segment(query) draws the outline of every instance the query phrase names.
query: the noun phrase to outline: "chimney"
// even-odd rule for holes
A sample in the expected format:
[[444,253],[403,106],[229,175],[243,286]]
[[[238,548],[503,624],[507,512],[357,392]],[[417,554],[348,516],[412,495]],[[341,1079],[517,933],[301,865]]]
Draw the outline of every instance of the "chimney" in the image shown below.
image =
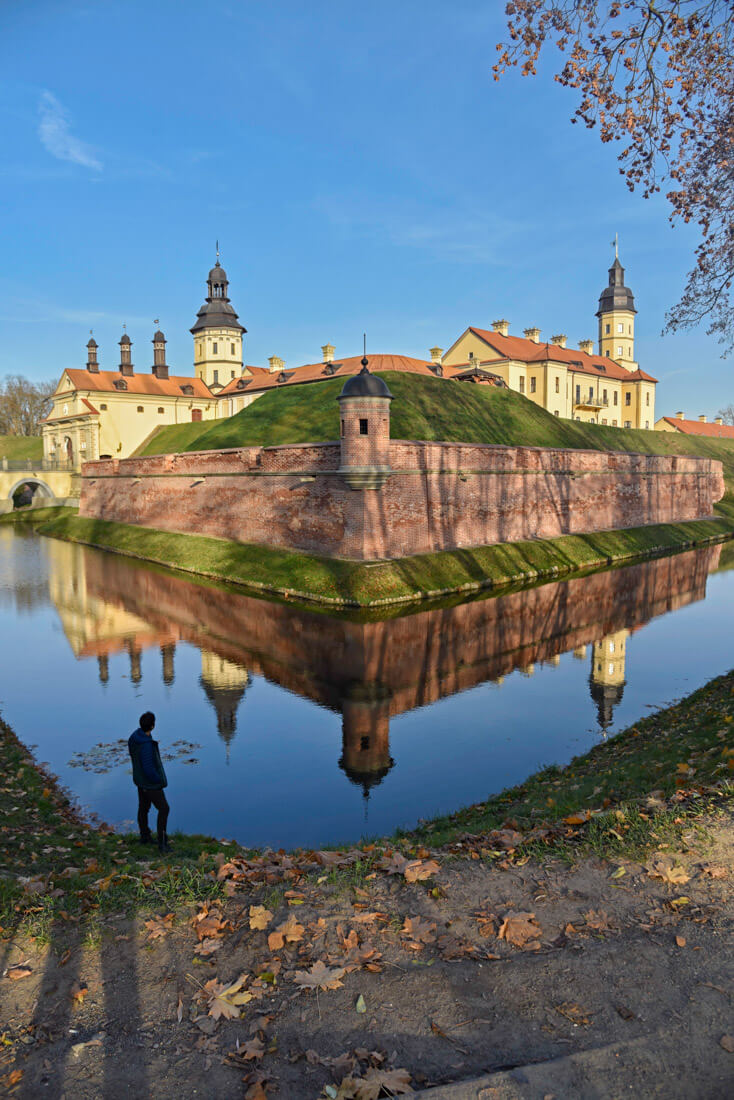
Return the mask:
[[720,416],[714,419],[714,423],[719,426],[723,425],[723,418]]
[[506,337],[509,335],[509,320],[504,319],[492,321],[492,327],[494,331]]
[[698,417],[699,422],[703,423],[707,423],[707,418],[706,414],[700,414]]
[[323,362],[326,364],[333,362],[335,355],[335,346],[328,343],[320,349],[322,350]]
[[90,336],[90,339],[87,344],[88,357],[87,360],[86,369],[91,373],[99,373],[99,366],[97,356],[97,350],[98,346],[94,338]]
[[437,365],[442,365],[443,349],[439,347],[433,347],[429,349],[429,353],[431,357],[432,362]]
[[166,350],[165,352],[166,340],[164,334],[158,329],[154,334],[152,341],[154,350],[154,363],[152,368],[152,372],[157,379],[166,380],[169,378],[168,367],[166,363]]
[[566,348],[567,338],[566,334],[556,334],[551,337],[551,343],[562,348]]
[[529,327],[524,330],[524,336],[531,341],[536,343],[540,343],[540,338],[541,330],[536,327]]
[[683,411],[679,411],[675,413],[675,418],[682,420],[684,419],[684,413]]
[[586,354],[590,356],[594,354],[594,340],[587,339],[579,341],[579,350]]
[[272,356],[268,358],[269,366],[269,371],[272,373],[278,372],[284,369],[285,363],[283,359],[277,356]]
[[120,349],[120,361],[119,370],[121,375],[128,377],[133,376],[134,372],[131,356],[131,351],[132,343],[126,332],[124,332],[119,343]]

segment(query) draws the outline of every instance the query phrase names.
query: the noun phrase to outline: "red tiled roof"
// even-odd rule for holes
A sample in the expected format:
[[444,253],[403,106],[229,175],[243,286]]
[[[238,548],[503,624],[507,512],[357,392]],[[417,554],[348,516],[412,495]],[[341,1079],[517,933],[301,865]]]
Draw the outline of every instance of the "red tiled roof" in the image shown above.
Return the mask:
[[94,415],[100,415],[99,412],[86,398],[82,398],[82,403],[86,406],[90,413]]
[[566,364],[570,371],[577,372],[624,381],[644,381],[657,382],[655,378],[640,370],[629,372],[609,357],[591,356],[578,349],[566,348],[547,342],[540,343],[524,338],[503,335],[499,333],[480,329],[472,326],[470,330],[496,351],[501,358],[514,360],[526,363],[552,361]]
[[85,390],[108,393],[127,392],[133,394],[156,396],[183,397],[181,387],[187,385],[192,387],[194,398],[211,400],[213,395],[204,382],[199,378],[188,376],[171,376],[167,379],[160,379],[152,374],[136,374],[124,377],[127,389],[119,392],[113,383],[123,377],[119,372],[105,371],[93,373],[83,369],[67,368],[64,373],[69,377],[75,390]]
[[[272,372],[264,368],[248,367],[254,377],[232,380],[219,392],[218,397],[242,393],[260,392],[271,389],[284,388],[290,385],[328,380],[331,377],[346,377],[358,373],[361,369],[361,355],[336,360],[330,366],[334,370],[328,371],[325,363],[306,364],[298,367]],[[395,371],[420,374],[435,377],[431,362],[400,355],[382,354],[368,355],[370,371],[375,372]],[[284,376],[284,381],[279,381],[280,376]],[[237,384],[244,381],[244,386]]]
[[661,417],[666,422],[684,434],[730,439],[734,440],[734,426],[694,420],[687,420],[674,417]]

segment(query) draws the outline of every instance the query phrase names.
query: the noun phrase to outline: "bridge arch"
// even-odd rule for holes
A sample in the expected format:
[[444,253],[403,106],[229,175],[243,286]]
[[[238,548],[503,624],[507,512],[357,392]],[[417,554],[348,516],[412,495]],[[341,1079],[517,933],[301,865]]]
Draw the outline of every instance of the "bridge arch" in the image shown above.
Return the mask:
[[42,480],[35,476],[31,475],[21,478],[13,484],[8,493],[7,498],[12,501],[14,499],[15,493],[25,485],[31,485],[34,489],[34,500],[37,494],[42,497],[54,501],[56,497],[52,489]]

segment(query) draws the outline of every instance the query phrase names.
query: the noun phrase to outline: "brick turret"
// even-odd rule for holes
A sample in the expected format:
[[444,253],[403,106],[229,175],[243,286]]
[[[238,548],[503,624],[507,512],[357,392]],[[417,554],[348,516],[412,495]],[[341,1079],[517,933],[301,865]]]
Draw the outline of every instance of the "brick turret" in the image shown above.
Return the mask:
[[390,403],[393,397],[384,381],[369,371],[367,357],[362,359],[362,371],[347,380],[339,396],[341,455],[339,471],[352,489],[380,489],[391,473],[390,460]]

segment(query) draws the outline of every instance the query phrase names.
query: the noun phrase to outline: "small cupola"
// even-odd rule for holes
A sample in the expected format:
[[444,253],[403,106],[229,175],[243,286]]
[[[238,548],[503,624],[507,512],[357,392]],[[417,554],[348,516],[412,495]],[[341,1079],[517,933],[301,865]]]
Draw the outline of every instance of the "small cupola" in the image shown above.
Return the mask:
[[269,373],[283,372],[285,366],[285,362],[280,356],[272,356],[268,358],[269,366]]
[[539,343],[540,341],[541,329],[532,325],[531,327],[524,329],[524,334],[525,338],[535,343]]
[[509,334],[509,321],[505,319],[500,319],[492,322],[492,328],[495,332],[500,334],[506,338]]
[[335,355],[335,346],[329,343],[322,346],[321,350],[323,359],[322,360],[325,365],[333,362]]
[[124,331],[119,342],[120,352],[120,361],[119,370],[122,375],[128,377],[133,376],[134,370],[131,355],[132,342],[126,331]]
[[594,349],[594,341],[590,339],[585,339],[580,341],[579,342],[579,349],[584,353],[590,356],[593,355]]
[[167,381],[169,377],[168,366],[166,362],[166,338],[159,328],[154,334],[152,340],[154,352],[154,363],[151,369],[156,378]]
[[566,348],[567,338],[567,334],[556,334],[551,337],[551,344],[562,348]]
[[90,333],[90,338],[87,344],[87,358],[86,369],[92,373],[99,373],[98,352],[98,346],[92,335]]

